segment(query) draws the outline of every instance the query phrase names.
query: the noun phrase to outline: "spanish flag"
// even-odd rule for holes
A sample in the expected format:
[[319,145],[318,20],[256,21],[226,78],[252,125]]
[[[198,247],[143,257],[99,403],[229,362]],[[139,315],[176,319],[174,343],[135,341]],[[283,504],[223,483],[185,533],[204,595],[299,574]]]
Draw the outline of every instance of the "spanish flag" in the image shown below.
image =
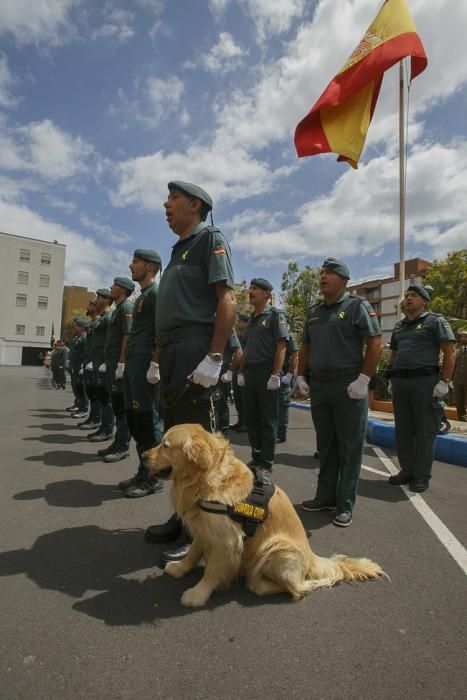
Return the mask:
[[411,80],[420,74],[427,66],[427,58],[405,0],[385,0],[383,6],[361,41],[338,74],[333,79],[307,115],[297,126],[294,140],[298,158],[328,152],[339,153],[338,161],[347,161],[356,169],[379,94],[384,72],[405,57],[411,56]]

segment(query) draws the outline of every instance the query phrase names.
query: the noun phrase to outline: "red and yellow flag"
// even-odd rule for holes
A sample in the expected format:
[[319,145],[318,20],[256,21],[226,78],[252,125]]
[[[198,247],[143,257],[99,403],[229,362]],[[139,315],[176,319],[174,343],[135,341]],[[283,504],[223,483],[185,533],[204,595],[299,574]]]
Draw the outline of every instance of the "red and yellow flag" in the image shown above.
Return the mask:
[[361,41],[338,74],[333,79],[307,115],[297,126],[294,139],[298,157],[308,156],[328,152],[339,153],[339,160],[346,160],[356,169],[376,104],[385,71],[405,57],[411,56],[411,80],[420,74],[427,66],[427,58],[405,0],[385,0],[383,6]]

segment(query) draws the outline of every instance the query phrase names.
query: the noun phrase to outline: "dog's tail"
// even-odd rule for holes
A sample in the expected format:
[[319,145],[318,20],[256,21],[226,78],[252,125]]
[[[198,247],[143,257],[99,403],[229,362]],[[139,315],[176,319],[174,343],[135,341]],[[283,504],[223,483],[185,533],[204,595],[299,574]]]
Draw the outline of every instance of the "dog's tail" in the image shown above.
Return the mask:
[[335,554],[330,558],[319,557],[315,555],[310,551],[311,556],[306,577],[309,585],[309,590],[313,590],[321,587],[330,587],[341,581],[365,581],[372,578],[387,577],[382,568],[376,563],[366,558],[350,558],[344,555]]

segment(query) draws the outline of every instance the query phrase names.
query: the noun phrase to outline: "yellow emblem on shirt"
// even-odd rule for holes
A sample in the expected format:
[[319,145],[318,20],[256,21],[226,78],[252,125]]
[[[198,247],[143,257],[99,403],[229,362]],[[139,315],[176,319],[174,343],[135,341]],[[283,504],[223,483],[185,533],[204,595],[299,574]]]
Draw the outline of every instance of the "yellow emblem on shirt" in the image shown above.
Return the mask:
[[337,315],[340,320],[344,319],[345,315],[345,312],[343,311],[339,311]]

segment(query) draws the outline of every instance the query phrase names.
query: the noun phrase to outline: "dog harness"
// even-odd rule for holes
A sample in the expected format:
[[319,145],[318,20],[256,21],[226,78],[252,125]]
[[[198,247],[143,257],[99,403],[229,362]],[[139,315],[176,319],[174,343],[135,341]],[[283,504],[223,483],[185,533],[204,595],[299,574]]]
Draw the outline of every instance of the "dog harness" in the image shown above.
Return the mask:
[[235,521],[240,523],[246,537],[253,537],[257,530],[258,526],[265,522],[268,516],[268,504],[275,491],[275,486],[266,476],[259,479],[255,479],[252,490],[246,499],[240,501],[232,506],[213,501],[199,500],[199,505],[202,510],[212,513],[226,515]]

